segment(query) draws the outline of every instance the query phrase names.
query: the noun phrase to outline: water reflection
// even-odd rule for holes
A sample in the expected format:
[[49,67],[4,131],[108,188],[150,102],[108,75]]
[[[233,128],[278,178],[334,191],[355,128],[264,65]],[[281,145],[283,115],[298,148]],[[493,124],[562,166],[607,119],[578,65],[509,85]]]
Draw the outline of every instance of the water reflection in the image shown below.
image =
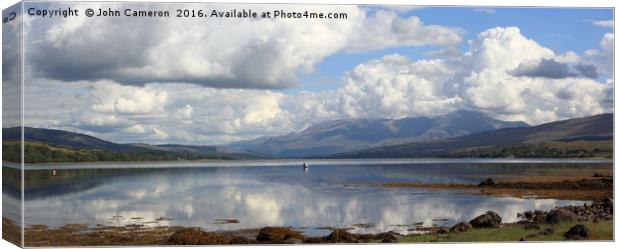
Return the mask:
[[[44,224],[56,226],[72,223],[119,225],[133,224],[199,226],[209,230],[222,230],[268,226],[290,226],[304,228],[308,234],[321,234],[329,231],[316,229],[322,227],[350,227],[356,224],[368,224],[355,227],[354,232],[377,232],[393,230],[405,233],[414,223],[449,225],[470,219],[489,210],[497,211],[507,222],[515,221],[517,212],[538,209],[550,209],[557,206],[583,203],[578,201],[540,200],[463,195],[452,191],[428,191],[420,189],[380,188],[358,183],[389,181],[466,182],[478,181],[486,174],[498,174],[505,171],[504,167],[493,168],[488,166],[476,171],[464,166],[410,167],[368,165],[346,167],[314,166],[307,171],[294,167],[177,168],[173,169],[107,170],[61,170],[53,177],[45,172],[26,171],[25,215],[27,224]],[[240,223],[224,224],[217,219],[237,219]]]

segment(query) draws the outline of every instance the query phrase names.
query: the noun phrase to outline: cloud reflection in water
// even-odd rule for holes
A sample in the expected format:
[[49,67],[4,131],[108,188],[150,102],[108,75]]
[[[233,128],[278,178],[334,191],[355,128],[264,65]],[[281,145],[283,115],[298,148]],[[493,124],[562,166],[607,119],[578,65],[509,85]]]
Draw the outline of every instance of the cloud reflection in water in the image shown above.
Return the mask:
[[[52,188],[49,193],[32,198],[26,197],[26,223],[59,226],[68,223],[80,223],[116,225],[136,224],[198,226],[210,230],[222,230],[271,226],[289,226],[305,228],[307,233],[325,233],[329,231],[315,229],[321,227],[350,227],[355,224],[373,224],[369,226],[355,226],[354,232],[379,232],[392,230],[405,233],[412,224],[421,222],[425,225],[449,225],[462,221],[466,221],[489,210],[493,210],[502,216],[505,222],[515,221],[517,212],[538,209],[547,210],[557,206],[583,203],[575,201],[521,199],[517,198],[463,195],[453,191],[404,188],[382,188],[359,184],[351,186],[344,183],[367,177],[368,171],[351,169],[332,170],[329,174],[311,174],[313,169],[306,173],[290,167],[261,167],[260,171],[253,168],[236,167],[225,169],[221,168],[199,169],[173,169],[153,172],[147,171],[128,174],[121,173],[111,176],[92,175],[100,180],[99,185],[83,189],[54,193]],[[217,219],[237,219],[240,223],[222,224]],[[374,171],[373,181],[383,179],[380,171]],[[155,221],[161,217],[168,217],[173,219]]]

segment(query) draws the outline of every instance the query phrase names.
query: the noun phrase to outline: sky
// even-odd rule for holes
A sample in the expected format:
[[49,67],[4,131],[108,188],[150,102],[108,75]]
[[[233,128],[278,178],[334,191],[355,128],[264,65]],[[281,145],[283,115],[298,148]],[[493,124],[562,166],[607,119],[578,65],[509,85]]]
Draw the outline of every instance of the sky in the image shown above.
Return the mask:
[[[60,129],[84,133],[117,142],[220,144],[299,131],[315,124],[340,119],[394,119],[418,116],[436,116],[463,109],[479,111],[500,120],[523,121],[533,125],[559,120],[613,112],[613,9],[418,7],[331,5],[273,5],[189,4],[182,7],[223,10],[250,8],[256,11],[279,9],[347,13],[347,20],[198,19],[182,18],[157,19],[121,17],[113,18],[46,18],[24,15],[25,59],[25,126]],[[177,5],[134,3],[72,3],[72,8],[155,9],[174,10]],[[42,4],[29,3],[36,8],[65,8],[67,3]],[[3,63],[3,72],[14,72],[9,63]],[[11,50],[11,44],[3,46],[3,54]],[[4,28],[3,37],[10,37],[10,29]]]

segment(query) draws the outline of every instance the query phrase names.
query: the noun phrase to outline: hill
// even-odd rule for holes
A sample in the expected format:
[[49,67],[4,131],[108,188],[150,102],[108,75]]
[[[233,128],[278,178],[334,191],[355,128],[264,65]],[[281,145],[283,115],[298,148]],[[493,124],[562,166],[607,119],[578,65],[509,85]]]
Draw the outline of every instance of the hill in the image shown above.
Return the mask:
[[[221,159],[255,159],[264,157],[256,154],[231,151],[225,148],[216,146],[178,145],[170,144],[160,145],[138,144],[120,144],[104,140],[88,135],[60,130],[25,127],[24,137],[25,163],[78,162],[117,161],[147,161],[180,160]],[[19,126],[10,128],[3,128],[3,160],[20,162],[20,142],[21,137]]]
[[346,153],[334,154],[328,157],[343,158],[387,158],[410,157],[538,157],[586,157],[598,153],[609,157],[613,151],[613,114],[602,114],[589,117],[572,119],[548,123],[531,127],[506,128],[492,131],[485,131],[474,134],[439,141],[427,142],[416,142],[390,146],[383,146]]

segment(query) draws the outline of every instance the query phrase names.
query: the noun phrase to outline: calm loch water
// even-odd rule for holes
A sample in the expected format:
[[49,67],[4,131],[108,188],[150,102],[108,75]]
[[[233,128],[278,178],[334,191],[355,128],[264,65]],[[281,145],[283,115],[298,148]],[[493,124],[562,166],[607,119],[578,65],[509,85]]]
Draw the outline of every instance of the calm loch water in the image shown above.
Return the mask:
[[[261,163],[228,162],[223,165],[211,165],[207,167],[170,163],[159,164],[158,168],[135,168],[126,164],[108,164],[88,169],[71,169],[76,165],[55,165],[56,175],[51,174],[51,166],[47,169],[27,170],[25,177],[25,223],[58,226],[70,223],[113,225],[139,224],[147,226],[164,225],[196,226],[211,230],[225,230],[271,226],[290,226],[304,230],[308,234],[324,234],[330,232],[324,227],[353,227],[355,232],[372,232],[393,231],[408,233],[416,226],[449,225],[470,219],[489,210],[499,213],[506,222],[515,221],[518,212],[537,209],[549,209],[558,206],[584,203],[579,201],[544,199],[527,199],[473,195],[451,190],[428,190],[412,188],[382,188],[372,184],[384,182],[407,182],[476,183],[488,177],[498,179],[527,175],[578,175],[611,170],[611,163],[451,163],[443,162],[393,163],[376,160],[366,164],[362,161],[356,163],[332,161],[312,163],[309,170],[303,170],[299,162],[288,161],[256,166]],[[11,192],[4,191],[5,200],[13,199]]]

